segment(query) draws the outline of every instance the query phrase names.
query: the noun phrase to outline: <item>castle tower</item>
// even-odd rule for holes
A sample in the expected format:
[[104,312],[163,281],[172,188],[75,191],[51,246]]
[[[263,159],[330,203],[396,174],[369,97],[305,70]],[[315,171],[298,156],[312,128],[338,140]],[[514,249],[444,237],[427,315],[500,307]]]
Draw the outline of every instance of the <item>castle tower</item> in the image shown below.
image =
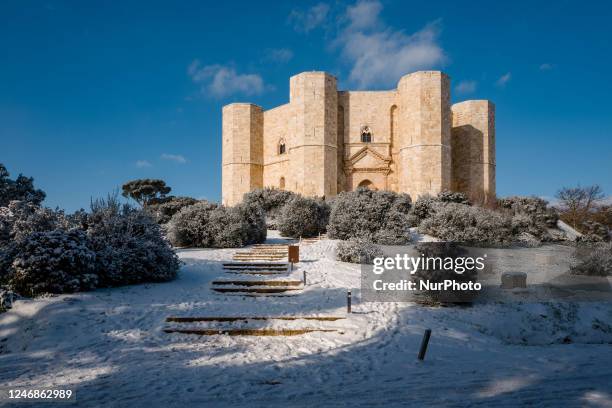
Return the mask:
[[466,193],[475,202],[485,203],[495,199],[495,107],[492,102],[485,100],[471,100],[452,105],[452,127],[451,134],[452,156],[452,190]]
[[295,120],[295,133],[294,137],[295,145],[291,147],[291,166],[293,185],[287,186],[290,190],[299,192],[308,196],[334,196],[337,192],[337,134],[338,96],[336,78],[329,74],[322,72],[306,72],[290,77],[290,104]]
[[398,125],[399,129],[398,142],[399,155],[398,164],[398,183],[399,191],[409,193],[414,200],[424,194],[436,194],[442,190],[451,189],[451,152],[450,139],[451,121],[450,98],[450,82],[447,75],[438,71],[419,71],[402,77],[398,83],[399,105],[399,112]]
[[263,187],[263,112],[260,106],[246,103],[234,103],[223,107],[222,120],[222,204],[231,206],[241,202],[244,194],[254,189]]

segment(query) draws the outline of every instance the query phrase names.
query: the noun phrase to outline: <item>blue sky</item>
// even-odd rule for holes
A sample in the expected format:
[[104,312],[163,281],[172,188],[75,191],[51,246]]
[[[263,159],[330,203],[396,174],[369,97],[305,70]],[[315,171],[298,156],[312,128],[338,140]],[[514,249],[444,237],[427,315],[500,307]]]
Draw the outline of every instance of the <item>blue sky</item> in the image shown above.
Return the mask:
[[160,2],[2,1],[0,5],[0,158],[14,177],[20,172],[35,178],[36,185],[47,192],[46,205],[73,210],[88,206],[90,198],[102,196],[131,179],[147,177],[162,178],[173,188],[173,194],[220,200],[221,107],[229,102],[248,101],[270,108],[288,101],[288,76],[307,70],[324,70],[337,75],[341,89],[392,89],[402,74],[421,69],[440,69],[451,75],[453,100],[491,99],[497,107],[497,195],[524,194],[551,197],[560,186],[599,183],[609,195],[612,191],[612,82],[610,78],[612,27],[610,2],[539,1],[485,2],[408,2],[397,0],[358,2]]

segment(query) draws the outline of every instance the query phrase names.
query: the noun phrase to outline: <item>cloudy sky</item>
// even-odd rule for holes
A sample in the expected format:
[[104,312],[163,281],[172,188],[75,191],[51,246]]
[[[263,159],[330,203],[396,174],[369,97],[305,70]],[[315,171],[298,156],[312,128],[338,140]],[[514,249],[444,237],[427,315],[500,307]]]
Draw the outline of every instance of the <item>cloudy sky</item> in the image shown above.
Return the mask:
[[0,159],[14,176],[20,172],[34,177],[37,185],[49,193],[45,204],[73,210],[88,206],[90,198],[104,195],[130,179],[146,177],[164,178],[176,194],[220,200],[221,106],[231,102],[255,102],[266,109],[288,102],[288,76],[307,70],[325,70],[337,76],[341,89],[392,89],[403,74],[420,69],[442,69],[452,77],[453,102],[469,99],[491,99],[497,106],[497,179],[499,195],[528,194],[550,197],[563,185],[600,183],[608,195],[612,192],[612,115],[609,43],[612,39],[611,4],[604,2],[545,1],[477,2],[408,2],[397,0],[344,2],[158,2],[2,1],[0,7]]

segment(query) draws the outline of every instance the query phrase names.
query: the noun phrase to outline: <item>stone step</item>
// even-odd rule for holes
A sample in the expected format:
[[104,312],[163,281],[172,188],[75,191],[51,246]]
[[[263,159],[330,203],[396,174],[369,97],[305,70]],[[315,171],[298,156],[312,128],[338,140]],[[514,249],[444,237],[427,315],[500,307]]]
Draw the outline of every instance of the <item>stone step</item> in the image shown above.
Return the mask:
[[251,281],[243,280],[219,280],[211,282],[214,285],[230,285],[253,286],[301,286],[303,282],[298,280],[249,280]]
[[223,265],[225,267],[254,267],[259,268],[266,267],[279,268],[283,268],[288,269],[291,264],[284,262],[224,262]]
[[264,257],[273,258],[283,258],[287,257],[287,254],[234,254],[234,258],[260,258]]
[[302,288],[290,287],[260,287],[256,288],[246,287],[212,287],[211,290],[221,293],[245,293],[268,294],[283,293],[285,292],[302,290]]
[[178,316],[171,316],[166,318],[166,322],[188,323],[193,322],[229,322],[242,321],[257,320],[255,321],[264,320],[285,320],[289,321],[298,320],[329,321],[343,320],[346,317],[330,316],[198,316],[194,317],[184,316],[176,317]]
[[200,329],[178,328],[165,328],[162,330],[166,333],[170,333],[193,334],[205,336],[219,335],[240,336],[292,336],[305,334],[315,332],[340,332],[335,329],[316,329],[312,328],[296,329]]
[[284,273],[289,272],[288,268],[280,267],[271,267],[267,266],[259,267],[246,266],[242,267],[238,266],[234,266],[230,267],[224,267],[224,271],[229,271],[252,272],[271,272]]
[[236,274],[257,275],[282,275],[286,273],[286,271],[269,271],[249,270],[225,270],[225,273]]

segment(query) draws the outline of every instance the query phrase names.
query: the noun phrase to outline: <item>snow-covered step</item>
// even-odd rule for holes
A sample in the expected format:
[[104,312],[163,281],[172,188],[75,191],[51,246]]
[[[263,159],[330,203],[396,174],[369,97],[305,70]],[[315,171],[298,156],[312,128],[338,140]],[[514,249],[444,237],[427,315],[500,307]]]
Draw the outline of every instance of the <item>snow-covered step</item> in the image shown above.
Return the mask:
[[241,286],[215,286],[211,288],[214,291],[222,293],[246,293],[269,294],[282,293],[292,291],[299,291],[303,289],[300,287],[276,286],[247,287]]
[[207,336],[218,335],[241,336],[290,336],[301,335],[316,332],[340,332],[336,329],[315,329],[311,328],[295,329],[203,329],[195,328],[191,329],[187,328],[166,328],[162,330],[167,333],[172,333],[191,334]]
[[299,320],[330,321],[336,321],[346,319],[346,317],[332,316],[197,316],[193,317],[189,316],[171,316],[166,318],[166,322],[188,323],[197,322],[231,322],[240,321],[263,320],[267,321],[274,320],[292,321]]
[[213,285],[235,285],[251,287],[252,286],[290,286],[302,286],[303,282],[299,280],[217,280],[212,282]]
[[283,275],[287,272],[285,271],[278,271],[256,270],[242,270],[238,269],[240,270],[225,270],[226,273],[235,274],[257,275]]
[[262,258],[270,258],[282,260],[283,259],[287,259],[287,254],[234,254],[233,257],[235,259],[241,259]]
[[288,271],[290,267],[290,264],[285,262],[274,262],[265,261],[261,262],[227,262],[223,263],[223,268],[227,270],[229,269],[236,270],[243,270],[247,269],[254,270],[269,270]]

